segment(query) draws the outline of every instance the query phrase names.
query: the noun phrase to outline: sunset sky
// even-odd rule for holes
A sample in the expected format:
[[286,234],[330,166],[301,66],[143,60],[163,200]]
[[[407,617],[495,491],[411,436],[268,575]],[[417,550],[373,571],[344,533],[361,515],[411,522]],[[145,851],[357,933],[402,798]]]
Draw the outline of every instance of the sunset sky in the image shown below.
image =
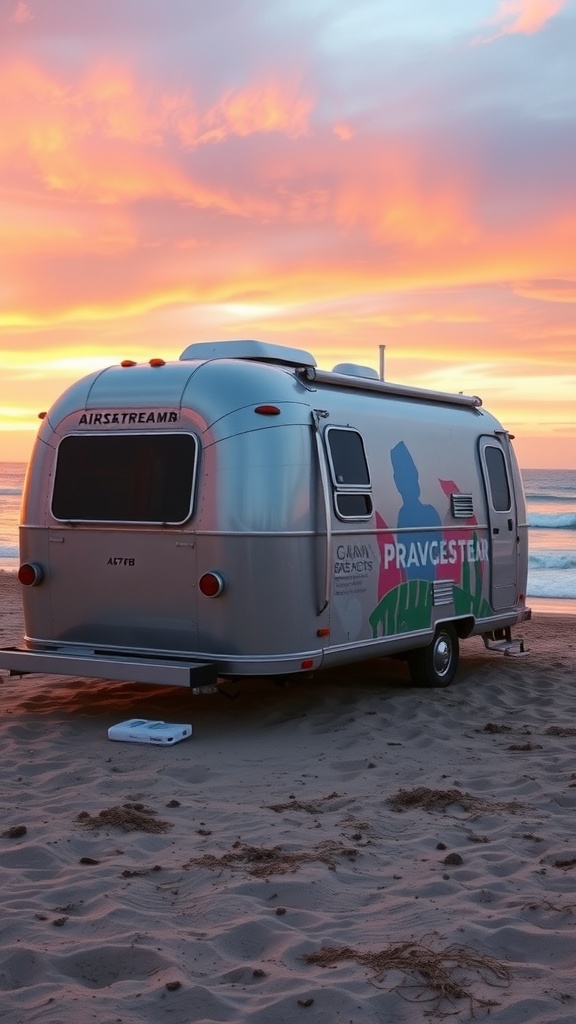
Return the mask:
[[208,0],[0,0],[0,461],[29,457],[39,414],[77,377],[124,359],[175,358],[193,341],[223,338],[257,338],[310,350],[324,369],[344,360],[378,365],[378,346],[386,344],[386,377],[397,382],[477,394],[513,434],[522,467],[576,467],[576,0]]

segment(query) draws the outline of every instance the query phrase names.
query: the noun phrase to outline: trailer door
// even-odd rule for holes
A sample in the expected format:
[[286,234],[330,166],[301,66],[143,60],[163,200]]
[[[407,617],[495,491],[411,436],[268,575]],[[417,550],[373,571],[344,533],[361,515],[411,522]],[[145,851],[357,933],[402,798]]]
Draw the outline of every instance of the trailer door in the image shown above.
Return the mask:
[[517,511],[514,493],[505,450],[499,438],[492,436],[480,438],[480,454],[486,492],[490,545],[491,587],[491,604],[495,611],[506,609],[515,605],[517,596],[517,548],[518,542]]
[[374,536],[374,522],[371,478],[362,434],[354,426],[330,424],[324,429],[324,439],[330,478],[326,483],[328,490],[329,551],[330,583],[333,613],[330,618],[330,641],[333,646],[341,645],[356,648],[360,642],[373,639],[369,616],[376,602],[377,583],[379,562],[377,542]]

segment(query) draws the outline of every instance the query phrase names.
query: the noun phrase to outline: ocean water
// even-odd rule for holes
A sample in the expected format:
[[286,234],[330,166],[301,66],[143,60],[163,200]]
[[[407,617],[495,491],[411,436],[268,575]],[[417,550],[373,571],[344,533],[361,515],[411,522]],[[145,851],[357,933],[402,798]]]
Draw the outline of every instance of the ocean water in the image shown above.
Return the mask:
[[0,462],[0,569],[16,572],[18,568],[18,529],[19,513],[26,467],[25,463]]
[[[522,473],[526,495],[530,545],[529,572],[527,594],[532,608],[567,611],[576,615],[576,470],[526,470]],[[22,463],[0,463],[0,569],[16,572],[18,567],[18,517],[26,466]]]
[[[563,604],[565,610],[576,612],[576,470],[524,470],[522,474],[526,498],[530,548],[527,592],[533,607],[543,607]],[[574,602],[574,608],[570,605],[566,602]]]

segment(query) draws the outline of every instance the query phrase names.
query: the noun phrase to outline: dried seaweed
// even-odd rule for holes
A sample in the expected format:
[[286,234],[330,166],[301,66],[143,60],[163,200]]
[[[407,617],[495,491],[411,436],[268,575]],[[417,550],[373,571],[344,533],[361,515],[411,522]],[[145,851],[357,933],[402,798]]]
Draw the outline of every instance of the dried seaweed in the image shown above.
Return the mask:
[[20,838],[27,834],[27,827],[24,825],[15,825],[17,826],[12,826],[2,832],[1,835],[4,838]]
[[433,1007],[424,1012],[425,1016],[448,1016],[461,1013],[461,1009],[447,1009],[458,1001],[466,1000],[472,1017],[476,1007],[488,1008],[496,1006],[496,1002],[476,996],[472,991],[466,973],[472,971],[485,983],[493,987],[504,987],[510,983],[510,973],[506,965],[490,956],[476,952],[468,947],[456,944],[436,950],[422,940],[396,943],[377,951],[371,950],[361,951],[348,947],[326,947],[304,956],[305,962],[323,967],[334,967],[343,962],[352,960],[364,966],[372,972],[375,983],[384,987],[387,973],[393,970],[402,972],[405,976],[399,984],[392,985],[389,990],[397,992],[408,1000],[420,1003],[431,1002]]
[[524,904],[524,908],[533,911],[541,909],[562,913],[576,910],[576,903],[569,903],[561,905],[555,905],[549,900],[541,900]]
[[428,811],[444,811],[452,804],[457,804],[465,811],[476,814],[484,812],[506,811],[514,813],[525,809],[525,805],[515,800],[508,802],[500,802],[490,801],[455,788],[446,790],[433,789],[426,787],[417,787],[412,790],[402,789],[387,799],[393,810],[400,811],[418,807]]
[[219,856],[208,854],[192,858],[182,866],[186,870],[195,867],[205,867],[209,869],[234,868],[247,866],[251,875],[262,878],[278,874],[295,873],[302,865],[310,863],[323,863],[333,870],[337,867],[337,857],[346,857],[352,861],[356,856],[357,850],[334,841],[328,840],[319,844],[309,851],[287,851],[278,846],[273,848],[255,847],[238,842],[234,844],[233,850]]
[[87,827],[95,830],[104,827],[117,827],[126,832],[135,831],[141,831],[151,833],[165,833],[172,827],[171,823],[155,818],[156,811],[140,803],[127,803],[122,805],[104,809],[94,816],[85,811],[79,813],[76,820]]
[[278,813],[286,811],[303,811],[312,814],[318,814],[323,812],[322,804],[340,797],[340,794],[334,791],[328,796],[309,801],[301,801],[292,796],[285,802],[266,806],[270,809]]

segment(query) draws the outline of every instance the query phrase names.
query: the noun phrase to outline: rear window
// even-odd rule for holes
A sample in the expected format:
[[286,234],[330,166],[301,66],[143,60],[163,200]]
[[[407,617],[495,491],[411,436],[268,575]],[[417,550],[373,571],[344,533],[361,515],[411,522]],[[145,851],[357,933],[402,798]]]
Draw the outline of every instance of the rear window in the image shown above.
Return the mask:
[[180,433],[121,435],[70,435],[62,440],[58,449],[52,508],[54,518],[64,521],[121,522],[177,525],[187,520],[192,510],[198,451],[197,439],[193,435]]

